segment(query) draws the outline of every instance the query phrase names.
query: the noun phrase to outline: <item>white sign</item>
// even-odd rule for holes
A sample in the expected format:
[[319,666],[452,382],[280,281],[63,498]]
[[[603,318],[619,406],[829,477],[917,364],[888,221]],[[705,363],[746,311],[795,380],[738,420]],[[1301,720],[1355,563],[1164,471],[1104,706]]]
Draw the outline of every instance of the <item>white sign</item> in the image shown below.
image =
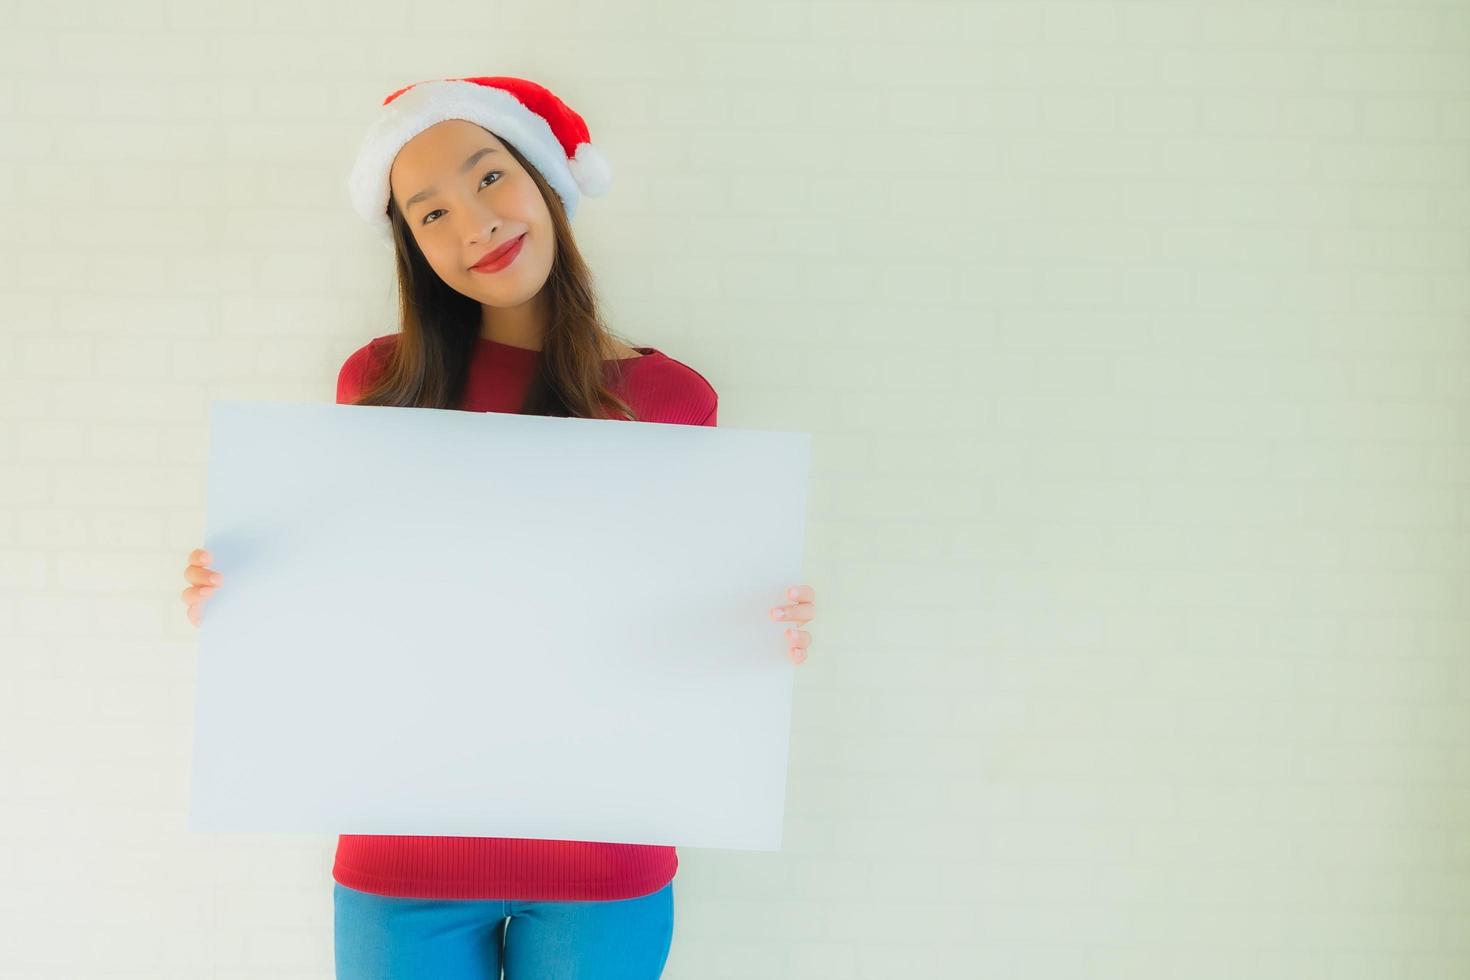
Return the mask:
[[216,400],[211,407],[204,546],[223,582],[202,608],[189,830],[514,837],[779,851],[782,835],[794,670],[783,625],[768,614],[801,575],[811,436],[807,433],[433,409]]

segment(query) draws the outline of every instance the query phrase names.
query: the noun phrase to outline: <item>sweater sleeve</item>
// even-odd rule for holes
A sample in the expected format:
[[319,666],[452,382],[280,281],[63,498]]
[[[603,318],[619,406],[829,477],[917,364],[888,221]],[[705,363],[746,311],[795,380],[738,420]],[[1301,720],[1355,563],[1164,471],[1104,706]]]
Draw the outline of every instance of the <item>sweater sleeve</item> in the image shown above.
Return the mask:
[[676,362],[681,369],[686,383],[684,399],[692,410],[683,416],[687,419],[697,420],[693,424],[713,427],[717,425],[718,391],[710,381],[698,370],[682,362]]
[[371,371],[375,366],[371,342],[350,354],[339,369],[336,391],[336,403],[341,404],[353,404],[365,389],[370,378]]

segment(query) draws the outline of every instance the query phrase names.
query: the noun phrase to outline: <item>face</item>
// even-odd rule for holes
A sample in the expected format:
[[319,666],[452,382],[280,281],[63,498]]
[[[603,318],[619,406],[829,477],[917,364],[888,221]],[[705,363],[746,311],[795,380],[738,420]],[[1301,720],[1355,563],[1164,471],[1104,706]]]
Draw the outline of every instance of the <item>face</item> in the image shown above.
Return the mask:
[[[389,171],[390,190],[427,262],[447,285],[489,307],[518,307],[534,298],[547,280],[555,254],[555,237],[550,212],[534,179],[496,136],[472,122],[457,119],[440,122],[416,135],[398,153]],[[488,272],[471,267],[491,250],[524,235],[514,260]]]

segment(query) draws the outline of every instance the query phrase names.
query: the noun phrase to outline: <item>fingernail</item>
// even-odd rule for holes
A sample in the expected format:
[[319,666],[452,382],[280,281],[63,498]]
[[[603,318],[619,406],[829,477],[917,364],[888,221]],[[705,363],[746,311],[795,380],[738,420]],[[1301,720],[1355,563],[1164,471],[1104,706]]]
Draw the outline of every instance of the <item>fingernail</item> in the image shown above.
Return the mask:
[[206,586],[200,588],[200,596],[206,596],[211,595],[215,590],[213,587]]
[[221,581],[221,575],[218,573],[211,573],[210,581],[218,585]]
[[780,608],[776,608],[772,610],[772,614],[777,618],[781,618],[783,616],[783,612]]
[[799,591],[798,589],[794,587],[788,590],[788,594],[791,598],[795,599],[798,597]]

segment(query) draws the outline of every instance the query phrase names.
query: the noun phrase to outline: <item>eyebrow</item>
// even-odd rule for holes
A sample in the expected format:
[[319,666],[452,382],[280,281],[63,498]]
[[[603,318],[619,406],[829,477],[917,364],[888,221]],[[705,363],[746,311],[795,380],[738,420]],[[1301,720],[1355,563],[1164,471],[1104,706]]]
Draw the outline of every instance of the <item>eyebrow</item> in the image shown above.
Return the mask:
[[[459,167],[459,174],[463,174],[473,167],[480,158],[489,153],[499,152],[494,147],[486,147],[475,152]],[[403,208],[406,212],[416,204],[430,197],[437,192],[437,187],[432,186],[419,192],[405,202]]]

